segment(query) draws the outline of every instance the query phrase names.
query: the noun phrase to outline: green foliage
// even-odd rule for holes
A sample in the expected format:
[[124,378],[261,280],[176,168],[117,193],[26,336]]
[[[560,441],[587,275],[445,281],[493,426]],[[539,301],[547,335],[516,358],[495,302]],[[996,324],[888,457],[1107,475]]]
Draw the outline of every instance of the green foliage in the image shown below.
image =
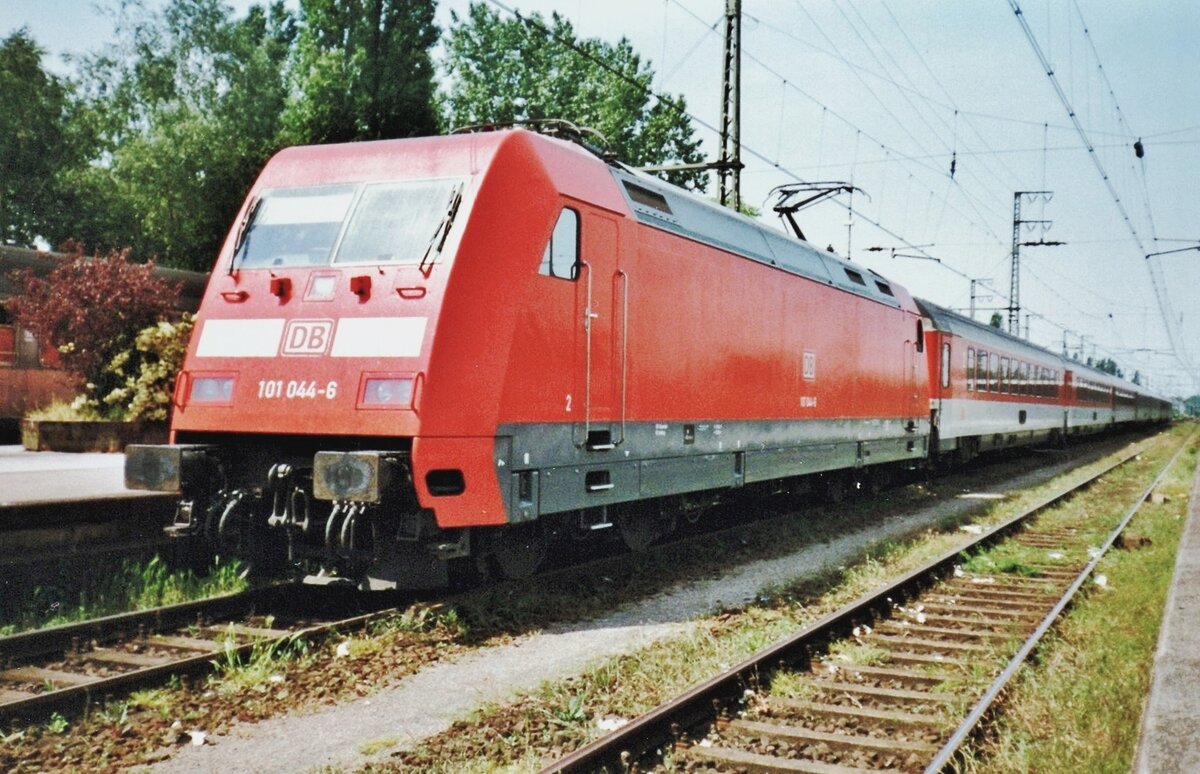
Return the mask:
[[[121,353],[133,349],[139,331],[162,320],[178,301],[179,288],[153,276],[154,263],[136,264],[128,261],[128,250],[87,258],[77,247],[70,258],[43,278],[26,271],[17,275],[17,285],[22,291],[6,301],[6,307],[19,324],[59,349],[64,368],[76,375],[85,386],[87,397],[98,401],[116,389],[125,387],[124,373],[109,371],[109,364]],[[122,418],[123,410],[117,409],[112,418]]]
[[72,237],[99,249],[129,244],[138,256],[158,255],[165,264],[195,269],[208,269],[248,188],[263,163],[279,147],[282,111],[287,97],[283,68],[295,34],[294,22],[282,4],[252,8],[245,20],[231,20],[229,7],[218,0],[174,0],[153,13],[137,0],[122,5],[116,46],[80,59],[78,132],[91,138],[93,163],[63,172],[63,186],[71,193],[63,204],[75,216],[47,236],[52,242]]
[[56,170],[72,158],[73,148],[67,141],[66,125],[69,109],[67,84],[44,70],[41,62],[43,53],[23,27],[0,42],[0,139],[0,243],[31,245],[36,237],[45,233],[57,200]]
[[[465,19],[451,13],[453,22],[445,40],[445,69],[450,80],[445,100],[448,123],[454,126],[560,119],[597,130],[605,136],[620,159],[635,166],[675,162],[696,163],[704,161],[682,96],[656,100],[649,93],[654,73],[624,38],[613,45],[597,39],[577,39],[571,23],[554,13],[548,21],[536,13],[524,19],[502,19],[498,13],[482,3],[472,3]],[[693,171],[668,174],[673,181],[702,191],[706,184],[705,172]]]
[[570,724],[581,723],[587,721],[589,716],[586,710],[583,697],[576,695],[572,695],[567,699],[567,703],[563,706],[553,708],[551,712],[551,716],[560,722],[566,724]]
[[441,627],[458,630],[463,630],[456,607],[431,606],[418,603],[372,624],[371,630],[374,635],[387,631],[411,633],[426,633]]
[[47,729],[52,733],[61,735],[66,732],[69,727],[69,723],[63,715],[57,711],[52,713],[46,725]]
[[179,322],[160,321],[141,330],[135,338],[133,347],[117,353],[106,367],[106,373],[123,382],[101,398],[100,402],[112,411],[121,411],[125,420],[166,421],[169,417],[175,380],[182,366],[193,325],[192,317],[186,314]]
[[85,395],[69,404],[57,400],[46,406],[27,412],[25,418],[37,421],[95,421],[103,419],[93,402],[87,400]]
[[994,328],[1001,329],[1003,326],[1003,319],[1002,315],[998,312],[993,312],[989,322],[989,325]]
[[1097,370],[1123,378],[1123,372],[1116,362],[1110,358],[1103,358],[1095,362],[1094,366]]
[[307,144],[395,138],[436,133],[438,125],[434,104],[434,69],[429,51],[438,42],[439,30],[434,21],[435,3],[430,0],[300,0],[300,32],[294,51],[292,78],[296,96],[289,102],[284,120],[290,141]]
[[1200,395],[1195,395],[1188,398],[1184,401],[1184,408],[1188,416],[1200,416]]
[[[295,15],[279,0],[252,6],[242,19],[222,0],[124,0],[110,7],[117,31],[113,43],[70,61],[76,72],[70,79],[55,78],[42,68],[42,52],[24,29],[0,43],[0,242],[29,243],[39,236],[56,245],[72,240],[100,252],[128,246],[134,256],[156,256],[164,265],[208,269],[250,185],[267,158],[286,144],[387,138],[434,133],[441,119],[430,49],[439,42],[433,0],[302,0]],[[485,5],[474,5],[446,39],[446,67],[452,81],[446,100],[446,119],[456,124],[560,117],[601,131],[623,159],[634,165],[703,161],[681,98],[650,98],[651,70],[626,41],[577,40],[570,24],[561,18],[504,21]],[[677,181],[703,190],[704,172],[674,174]]]

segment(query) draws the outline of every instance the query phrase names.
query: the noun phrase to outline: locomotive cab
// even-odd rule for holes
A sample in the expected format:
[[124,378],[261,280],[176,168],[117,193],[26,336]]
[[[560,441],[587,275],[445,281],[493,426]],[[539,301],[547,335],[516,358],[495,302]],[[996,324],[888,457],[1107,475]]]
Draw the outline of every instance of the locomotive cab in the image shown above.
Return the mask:
[[130,446],[126,463],[127,487],[177,492],[181,500],[171,534],[204,537],[221,550],[271,565],[287,561],[372,587],[444,585],[447,560],[470,554],[470,526],[505,524],[507,518],[495,468],[495,429],[504,389],[514,301],[526,297],[531,277],[563,275],[573,291],[582,268],[577,222],[589,205],[564,206],[563,190],[588,184],[565,170],[583,150],[521,131],[283,150],[268,163],[253,187],[217,259],[176,389],[170,446]]

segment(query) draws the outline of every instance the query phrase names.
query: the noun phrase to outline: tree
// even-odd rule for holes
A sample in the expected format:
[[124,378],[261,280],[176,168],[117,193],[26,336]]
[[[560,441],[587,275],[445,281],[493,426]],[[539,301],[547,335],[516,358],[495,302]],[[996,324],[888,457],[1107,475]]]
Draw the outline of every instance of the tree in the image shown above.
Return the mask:
[[1184,406],[1186,413],[1190,416],[1200,416],[1200,395],[1194,395],[1184,400]]
[[280,1],[266,9],[254,6],[244,20],[234,20],[221,0],[172,0],[162,11],[149,12],[137,1],[126,3],[115,49],[86,57],[79,62],[82,77],[78,132],[94,136],[93,162],[67,176],[65,209],[76,214],[73,220],[62,222],[51,236],[57,240],[75,238],[95,248],[114,249],[128,245],[140,257],[158,256],[165,264],[207,270],[249,187],[265,160],[280,147],[281,116],[287,97],[284,68],[295,32],[295,22]]
[[35,276],[30,270],[18,273],[15,284],[21,291],[7,300],[6,307],[18,324],[58,348],[64,368],[78,377],[88,396],[98,405],[114,390],[125,386],[126,375],[108,366],[123,351],[132,350],[139,331],[162,320],[177,303],[180,288],[153,276],[154,263],[138,264],[129,262],[126,251],[88,257],[76,246],[69,260],[58,266],[44,278]]
[[[452,25],[446,37],[444,66],[449,80],[445,100],[448,123],[453,126],[560,119],[597,130],[606,137],[619,158],[634,166],[672,162],[699,163],[704,161],[683,97],[654,98],[651,94],[653,72],[623,37],[614,46],[598,39],[577,40],[572,25],[556,13],[547,21],[537,13],[525,18],[504,19],[483,3],[472,3],[465,19],[452,12]],[[703,171],[670,173],[673,182],[703,191],[707,178]]]
[[1002,328],[1003,322],[1003,318],[999,312],[993,312],[989,324],[991,327],[999,329]]
[[65,128],[68,112],[70,91],[68,85],[42,68],[43,52],[30,36],[27,29],[21,28],[0,42],[0,136],[0,242],[31,246],[36,238],[44,235],[56,203],[56,178],[60,168],[72,161],[74,150],[68,142]]
[[285,120],[290,140],[299,143],[326,143],[382,139],[433,134],[438,131],[433,64],[429,50],[438,42],[440,32],[434,21],[435,3],[431,0],[300,0],[301,27],[295,51],[292,77],[296,95],[289,103]]
[[1094,366],[1097,370],[1123,378],[1123,371],[1113,359],[1109,358],[1103,358],[1095,362]]

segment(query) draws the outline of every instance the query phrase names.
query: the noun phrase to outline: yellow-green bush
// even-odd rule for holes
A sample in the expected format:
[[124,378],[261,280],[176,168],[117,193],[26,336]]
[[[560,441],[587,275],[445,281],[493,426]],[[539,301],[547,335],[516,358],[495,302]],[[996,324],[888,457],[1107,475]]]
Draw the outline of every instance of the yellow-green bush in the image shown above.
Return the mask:
[[136,336],[133,349],[123,350],[111,359],[105,369],[120,385],[101,398],[106,413],[127,420],[165,421],[169,416],[175,379],[182,365],[193,325],[192,316],[186,314],[177,322],[162,321],[141,330]]

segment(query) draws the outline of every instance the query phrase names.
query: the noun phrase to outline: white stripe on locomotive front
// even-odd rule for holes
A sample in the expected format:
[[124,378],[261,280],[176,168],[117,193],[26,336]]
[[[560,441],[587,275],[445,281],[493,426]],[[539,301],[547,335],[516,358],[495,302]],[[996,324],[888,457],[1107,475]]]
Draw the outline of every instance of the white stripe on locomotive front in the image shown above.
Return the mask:
[[[421,353],[427,322],[427,317],[367,317],[363,318],[342,318],[336,322],[336,329],[330,355],[334,357],[417,357]],[[283,318],[260,319],[224,319],[203,321],[196,353],[197,358],[240,358],[273,357],[279,354],[282,337],[287,320]]]

